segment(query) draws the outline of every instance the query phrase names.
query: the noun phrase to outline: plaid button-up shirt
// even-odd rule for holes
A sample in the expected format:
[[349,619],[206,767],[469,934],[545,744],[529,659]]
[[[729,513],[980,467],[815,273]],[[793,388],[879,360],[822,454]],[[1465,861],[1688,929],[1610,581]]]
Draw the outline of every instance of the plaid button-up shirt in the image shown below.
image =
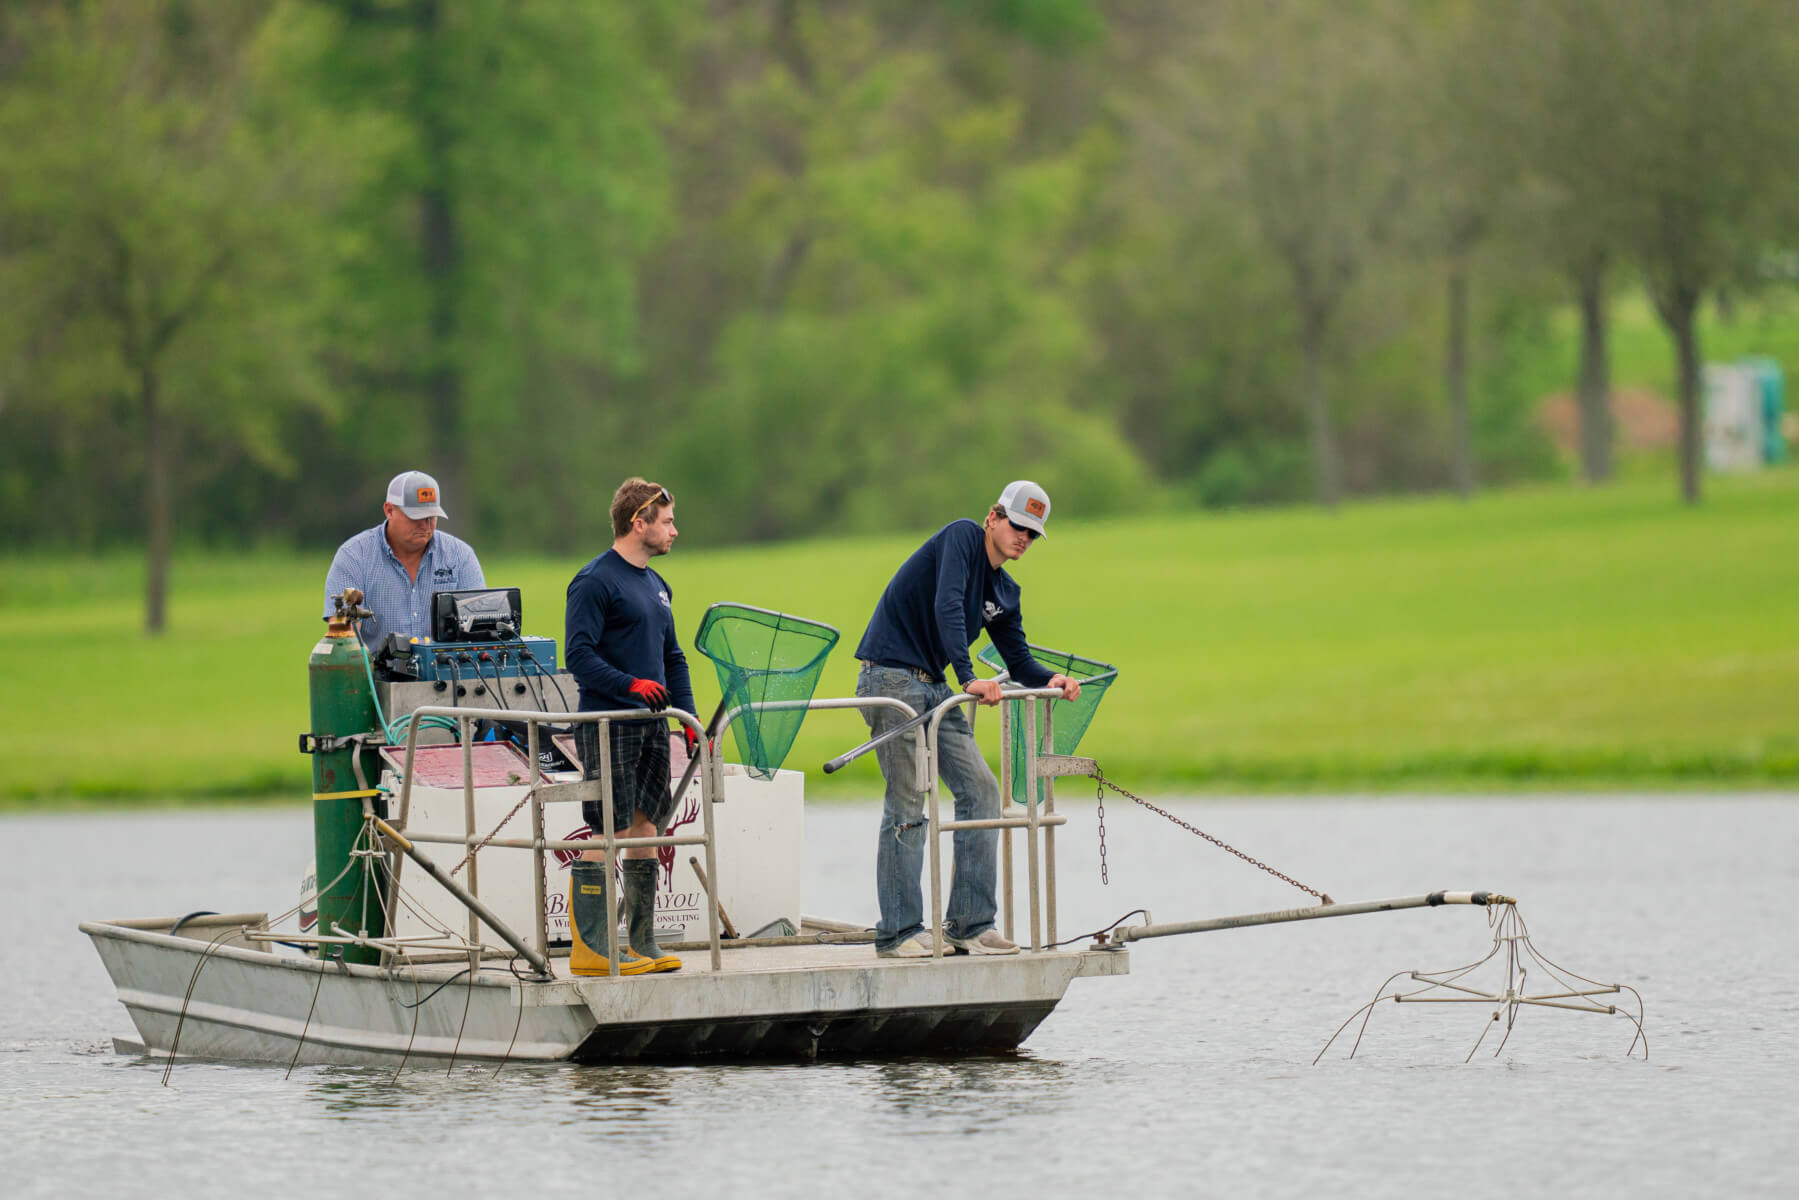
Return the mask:
[[351,586],[361,589],[365,596],[364,605],[376,615],[361,622],[360,635],[372,651],[390,631],[425,640],[431,636],[431,597],[439,591],[485,588],[484,574],[475,554],[468,544],[440,529],[435,532],[421,560],[416,580],[411,578],[385,538],[386,521],[345,541],[336,552],[326,579],[323,615],[333,612],[332,596]]

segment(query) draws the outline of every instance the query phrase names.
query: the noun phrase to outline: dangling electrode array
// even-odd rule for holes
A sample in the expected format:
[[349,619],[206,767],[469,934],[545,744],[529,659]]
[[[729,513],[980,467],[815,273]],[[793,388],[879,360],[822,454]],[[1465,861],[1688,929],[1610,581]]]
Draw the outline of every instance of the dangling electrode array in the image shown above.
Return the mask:
[[[1347,1057],[1354,1057],[1376,1006],[1389,999],[1395,1003],[1466,1004],[1489,1008],[1479,1035],[1464,1061],[1470,1061],[1495,1027],[1504,1027],[1493,1052],[1496,1057],[1507,1043],[1521,1009],[1526,1006],[1622,1017],[1631,1023],[1635,1032],[1625,1054],[1630,1057],[1640,1045],[1645,1062],[1648,1058],[1647,1036],[1643,1028],[1643,1006],[1640,994],[1627,985],[1601,983],[1558,966],[1537,950],[1514,900],[1498,896],[1488,903],[1494,941],[1486,955],[1470,964],[1448,970],[1399,972],[1388,978],[1377,991],[1375,998],[1351,1015],[1328,1040],[1313,1061],[1317,1063],[1351,1024],[1362,1018]],[[1635,1004],[1625,1007],[1600,1001],[1599,997],[1627,994]],[[1545,977],[1532,992],[1533,974]]]

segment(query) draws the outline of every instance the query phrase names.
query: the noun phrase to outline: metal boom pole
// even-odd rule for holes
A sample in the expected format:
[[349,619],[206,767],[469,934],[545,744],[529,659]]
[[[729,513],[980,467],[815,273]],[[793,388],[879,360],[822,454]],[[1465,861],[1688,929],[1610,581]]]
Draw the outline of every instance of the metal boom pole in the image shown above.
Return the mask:
[[1422,895],[1296,908],[1186,922],[1119,927],[1114,934],[1115,941],[1120,944],[1151,938],[1326,918],[1453,904],[1488,906],[1515,904],[1514,898],[1489,891],[1438,891]]

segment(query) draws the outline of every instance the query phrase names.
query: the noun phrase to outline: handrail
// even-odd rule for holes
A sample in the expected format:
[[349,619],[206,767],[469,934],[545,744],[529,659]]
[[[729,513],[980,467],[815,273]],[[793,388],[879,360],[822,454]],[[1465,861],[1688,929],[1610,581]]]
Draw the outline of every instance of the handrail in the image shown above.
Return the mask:
[[[1048,778],[1044,793],[1044,812],[1039,813],[1037,760],[1042,748],[1036,727],[1036,705],[1026,705],[1026,816],[944,822],[940,818],[939,781],[935,765],[941,722],[955,706],[979,702],[977,695],[958,692],[950,696],[929,711],[924,740],[930,873],[933,957],[941,957],[944,948],[940,832],[962,829],[1027,829],[1028,894],[1032,952],[1043,949],[1039,919],[1047,900],[1047,925],[1050,943],[1056,940],[1056,904],[1053,831],[1066,820],[1054,813],[1053,776]],[[1002,690],[998,701],[1062,698],[1061,688]],[[1047,864],[1047,897],[1039,893],[1044,874],[1038,846],[1038,831],[1043,829]],[[1051,705],[1044,704],[1044,738],[1051,730]],[[1002,789],[1001,812],[1009,800]],[[1008,878],[1007,905],[1011,902]]]
[[[426,705],[412,711],[409,718],[398,820],[403,831],[409,814],[419,727],[423,717],[440,715],[454,718],[462,751],[465,833],[462,844],[468,844],[468,893],[478,898],[478,844],[533,850],[537,953],[548,956],[546,897],[543,889],[544,851],[569,848],[571,842],[543,837],[543,780],[538,752],[540,723],[599,724],[600,761],[595,781],[599,783],[604,829],[581,850],[592,850],[599,841],[609,879],[615,875],[618,850],[646,846],[703,845],[709,880],[718,880],[712,806],[722,776],[716,770],[705,772],[701,789],[702,835],[664,835],[623,839],[615,833],[609,728],[612,720],[676,720],[694,733],[703,768],[714,756],[698,718],[682,709],[670,708],[658,712],[636,709],[573,713],[518,709],[491,709],[446,705]],[[472,721],[524,722],[527,726],[530,800],[534,835],[530,840],[496,838],[482,843],[475,831]],[[716,897],[707,905],[710,965],[716,971],[722,966]],[[469,906],[470,970],[479,970],[481,916]],[[618,887],[606,888],[607,926],[616,931],[618,920]],[[416,841],[459,843],[452,836],[407,834]],[[401,860],[396,852],[389,864],[390,876],[397,891]],[[620,955],[609,955],[609,976],[617,978]]]
[[[721,741],[728,726],[740,715],[747,711],[827,710],[889,708],[898,710],[907,719],[903,728],[915,727],[922,717],[909,705],[892,696],[861,697],[749,702],[731,709],[721,717],[716,737]],[[921,756],[915,763],[915,770],[921,771],[923,763]],[[713,763],[718,766],[719,760],[715,754]],[[827,765],[825,773],[831,773]]]
[[[1052,701],[1063,696],[1060,688],[1002,690],[999,700],[1044,700],[1040,731],[1037,704],[1025,704],[1025,730],[1006,729],[1013,736],[1025,736],[1026,813],[1022,816],[943,821],[940,810],[940,787],[936,768],[941,721],[957,705],[978,703],[978,696],[959,692],[921,714],[899,699],[884,696],[750,702],[725,711],[711,737],[694,714],[672,708],[656,714],[640,709],[574,713],[513,709],[479,709],[450,705],[424,706],[410,713],[398,819],[402,831],[409,813],[418,730],[423,717],[441,715],[455,718],[464,758],[465,835],[405,833],[412,841],[469,846],[469,893],[479,897],[475,846],[534,851],[538,950],[547,956],[547,921],[543,883],[545,851],[603,849],[609,874],[615,869],[618,851],[641,846],[704,845],[708,878],[716,889],[718,877],[712,807],[723,790],[722,758],[716,750],[732,722],[749,711],[881,709],[897,710],[908,722],[923,721],[923,732],[914,761],[918,786],[926,793],[930,855],[933,956],[944,954],[942,862],[939,834],[967,830],[1007,831],[1005,898],[1008,937],[1011,929],[1010,829],[1027,829],[1030,948],[1037,952],[1057,937],[1054,831],[1068,819],[1054,811],[1054,774],[1039,775],[1039,759],[1052,736]],[[609,727],[611,720],[675,719],[697,736],[701,767],[702,833],[631,838],[614,834]],[[544,837],[541,763],[538,758],[539,725],[594,723],[600,724],[598,781],[605,827],[598,838],[579,840]],[[527,725],[533,830],[531,838],[480,838],[474,824],[471,722],[482,720],[520,722]],[[708,942],[712,970],[722,969],[717,893],[711,892],[708,905]],[[607,921],[617,929],[618,888],[607,888]],[[471,960],[480,953],[479,918],[470,911]],[[399,874],[397,861],[389,867],[396,887]],[[1002,786],[1002,813],[1010,800]],[[614,955],[610,975],[617,977],[618,962]]]

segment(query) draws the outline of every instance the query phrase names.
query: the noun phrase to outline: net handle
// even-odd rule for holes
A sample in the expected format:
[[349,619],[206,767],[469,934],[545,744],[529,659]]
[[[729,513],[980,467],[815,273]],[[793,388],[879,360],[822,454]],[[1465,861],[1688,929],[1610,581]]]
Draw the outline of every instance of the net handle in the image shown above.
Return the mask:
[[882,733],[859,746],[832,759],[824,764],[822,769],[825,774],[831,774],[878,747],[906,734],[924,724],[929,718],[934,710],[928,710],[915,717]]
[[[690,755],[683,775],[672,791],[672,796],[678,808],[680,798],[694,777],[705,749],[697,746],[698,752]],[[721,699],[705,728],[705,738],[709,743],[716,735],[718,725],[726,709],[728,696]]]

